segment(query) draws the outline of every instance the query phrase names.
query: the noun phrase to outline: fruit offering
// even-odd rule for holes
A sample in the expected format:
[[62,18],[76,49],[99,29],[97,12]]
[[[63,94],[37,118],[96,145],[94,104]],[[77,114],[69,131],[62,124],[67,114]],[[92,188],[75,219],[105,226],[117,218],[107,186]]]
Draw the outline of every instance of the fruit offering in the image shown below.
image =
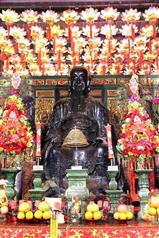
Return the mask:
[[17,217],[19,220],[24,220],[24,219],[28,220],[32,220],[33,218],[33,212],[31,210],[31,204],[28,202],[23,201],[23,203],[22,201],[19,205]]
[[88,204],[87,209],[87,211],[85,213],[85,218],[86,220],[90,220],[90,221],[92,220],[97,220],[95,221],[100,220],[101,220],[102,216],[102,212],[99,210],[99,206],[93,201],[92,201]]
[[132,207],[124,204],[119,204],[117,207],[115,212],[113,216],[114,218],[114,219],[122,221],[132,220],[134,216]]
[[50,205],[47,201],[43,201],[39,203],[37,207],[37,209],[34,213],[34,218],[41,220],[41,219],[46,220],[50,219],[51,215]]
[[148,207],[147,209],[148,213],[150,216],[154,216],[157,221],[159,220],[159,190],[157,189],[153,190],[155,189],[151,190],[151,195],[149,199],[148,200]]

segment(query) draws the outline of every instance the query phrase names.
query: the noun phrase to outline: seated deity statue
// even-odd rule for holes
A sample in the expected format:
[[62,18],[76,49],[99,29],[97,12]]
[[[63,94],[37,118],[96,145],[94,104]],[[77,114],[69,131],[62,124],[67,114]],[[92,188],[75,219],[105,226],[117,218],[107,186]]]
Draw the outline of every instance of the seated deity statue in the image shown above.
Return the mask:
[[[67,188],[67,177],[66,179],[67,169],[71,169],[71,166],[79,165],[88,170],[87,185],[88,189],[96,189],[107,188],[109,179],[107,172],[107,166],[111,164],[108,158],[108,149],[106,131],[105,127],[109,121],[109,111],[102,104],[102,103],[89,95],[90,89],[90,79],[89,72],[83,67],[76,67],[71,70],[69,83],[70,89],[70,97],[64,99],[60,99],[55,105],[50,120],[47,133],[45,137],[43,153],[45,154],[44,159],[44,166],[45,178],[48,180],[52,179],[56,183],[58,187],[65,189]],[[113,143],[113,148],[115,148],[116,142],[115,134],[112,131]],[[117,165],[117,158],[112,162]]]

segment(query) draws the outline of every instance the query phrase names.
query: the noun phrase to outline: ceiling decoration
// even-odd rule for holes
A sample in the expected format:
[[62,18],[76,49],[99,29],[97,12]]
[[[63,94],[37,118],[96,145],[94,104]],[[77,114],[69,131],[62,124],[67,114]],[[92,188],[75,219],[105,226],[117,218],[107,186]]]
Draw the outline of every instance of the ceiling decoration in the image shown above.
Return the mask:
[[61,12],[50,10],[39,12],[32,9],[25,10],[20,13],[12,9],[2,10],[0,14],[0,60],[3,64],[3,75],[11,75],[16,72],[22,76],[33,75],[31,76],[54,75],[67,75],[71,67],[77,65],[83,65],[89,69],[92,74],[144,74],[159,74],[159,42],[158,31],[159,8],[152,6],[142,12],[135,8],[130,8],[120,12],[117,8],[109,7],[101,9],[91,7],[79,10],[72,9],[68,9]]

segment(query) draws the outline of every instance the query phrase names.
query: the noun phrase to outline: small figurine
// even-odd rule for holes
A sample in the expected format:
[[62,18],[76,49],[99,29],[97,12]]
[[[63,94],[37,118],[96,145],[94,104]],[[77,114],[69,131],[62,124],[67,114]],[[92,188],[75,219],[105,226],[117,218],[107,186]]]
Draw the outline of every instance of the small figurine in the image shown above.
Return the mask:
[[72,204],[70,209],[71,221],[73,223],[78,223],[81,217],[81,200],[79,196],[78,195],[74,195],[72,199]]
[[0,181],[0,207],[7,206],[8,206],[8,199],[6,195],[5,189],[7,186],[7,182],[9,181],[2,179]]

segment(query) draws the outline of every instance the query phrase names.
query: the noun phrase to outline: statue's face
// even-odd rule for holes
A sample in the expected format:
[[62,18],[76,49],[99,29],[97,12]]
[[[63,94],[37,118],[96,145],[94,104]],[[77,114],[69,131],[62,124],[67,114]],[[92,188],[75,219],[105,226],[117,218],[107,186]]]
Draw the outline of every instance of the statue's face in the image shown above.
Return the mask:
[[81,68],[73,70],[72,69],[71,76],[71,90],[74,91],[79,92],[83,92],[88,89],[87,88],[88,75],[87,70],[83,69],[79,69]]

